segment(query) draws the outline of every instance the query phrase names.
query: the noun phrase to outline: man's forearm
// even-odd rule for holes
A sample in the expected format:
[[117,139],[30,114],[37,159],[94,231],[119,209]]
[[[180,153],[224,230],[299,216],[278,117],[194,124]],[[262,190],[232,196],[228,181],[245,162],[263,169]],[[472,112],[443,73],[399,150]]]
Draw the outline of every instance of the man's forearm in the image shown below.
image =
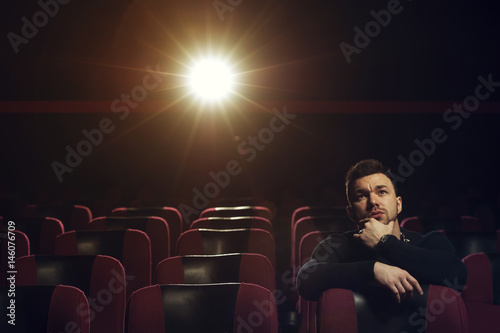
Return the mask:
[[301,268],[297,277],[297,285],[299,293],[303,298],[310,300],[317,300],[325,290],[333,288],[341,288],[345,289],[358,290],[369,282],[374,280],[373,267],[376,261],[366,261],[351,263],[338,263],[320,262],[312,260]]
[[391,264],[406,270],[421,283],[426,284],[430,284],[445,285],[452,281],[458,281],[458,285],[465,284],[467,273],[466,269],[462,262],[449,250],[445,250],[422,248],[407,244],[398,241],[389,242],[379,249],[379,253],[387,259]]

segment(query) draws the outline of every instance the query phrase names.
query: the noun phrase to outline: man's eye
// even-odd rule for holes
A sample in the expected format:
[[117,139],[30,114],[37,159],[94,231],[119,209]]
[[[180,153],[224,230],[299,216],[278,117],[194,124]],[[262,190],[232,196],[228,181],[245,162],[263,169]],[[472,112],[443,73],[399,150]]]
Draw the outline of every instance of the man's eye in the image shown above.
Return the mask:
[[358,201],[359,200],[365,198],[365,195],[364,194],[360,194],[358,195],[357,196]]
[[380,193],[381,194],[385,194],[389,193],[385,190],[380,190],[379,194]]

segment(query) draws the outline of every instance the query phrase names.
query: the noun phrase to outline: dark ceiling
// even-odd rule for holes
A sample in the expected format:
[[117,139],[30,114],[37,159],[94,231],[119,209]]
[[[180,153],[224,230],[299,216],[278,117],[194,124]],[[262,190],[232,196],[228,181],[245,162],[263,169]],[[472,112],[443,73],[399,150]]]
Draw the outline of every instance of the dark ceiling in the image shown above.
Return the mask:
[[477,76],[493,73],[493,78],[499,78],[500,34],[499,6],[497,1],[478,0],[436,1],[408,0],[379,0],[375,1],[337,0],[286,1],[282,0],[195,0],[183,1],[161,0],[127,1],[27,0],[8,2],[9,9],[2,11],[3,34],[1,99],[9,100],[110,100],[133,85],[143,76],[145,67],[158,67],[165,74],[164,91],[149,97],[156,99],[175,99],[183,92],[176,88],[182,81],[178,75],[184,74],[191,60],[211,53],[229,58],[241,75],[241,93],[248,98],[266,100],[401,100],[405,101],[462,100],[477,84]]

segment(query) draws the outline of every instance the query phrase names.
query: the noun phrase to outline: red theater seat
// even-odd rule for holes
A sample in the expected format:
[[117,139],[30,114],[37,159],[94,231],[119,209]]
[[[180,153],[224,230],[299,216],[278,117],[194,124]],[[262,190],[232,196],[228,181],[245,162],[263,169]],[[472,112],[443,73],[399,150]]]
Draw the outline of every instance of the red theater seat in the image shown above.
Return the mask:
[[329,206],[303,206],[295,209],[292,214],[291,222],[291,226],[292,230],[296,222],[300,219],[307,216],[329,216],[342,217],[347,216],[347,212],[345,207]]
[[466,286],[462,292],[462,296],[466,306],[467,310],[469,326],[469,332],[494,333],[499,332],[500,326],[500,254],[496,253],[492,254],[481,253],[477,253],[466,256],[463,261],[467,268],[468,272],[468,276]]
[[[329,236],[329,232],[313,231],[302,237],[299,246],[299,255],[298,262],[299,266],[294,267],[293,283],[295,286],[297,273],[301,266],[309,260],[314,250],[319,243]],[[298,295],[297,311],[302,315],[301,332],[316,332],[316,320],[315,322],[316,315],[317,301],[308,301],[299,296]],[[304,326],[309,324],[309,327]]]
[[89,301],[90,311],[90,333],[122,333],[124,329],[124,323],[126,300],[126,282],[124,268],[117,259],[107,256],[82,256],[24,256],[15,261],[18,272],[16,283],[20,286],[29,285],[37,285],[52,286],[61,284],[73,286],[83,291]]
[[162,218],[154,216],[150,216],[148,217],[101,217],[93,219],[89,225],[89,230],[117,230],[134,229],[142,231],[146,233],[150,239],[151,245],[152,273],[153,278],[157,264],[170,256],[170,241],[169,228],[165,220]]
[[248,216],[256,216],[265,218],[272,222],[273,215],[270,209],[266,207],[262,206],[232,206],[230,207],[211,207],[204,210],[200,213],[200,218],[207,217],[225,217]]
[[55,245],[55,255],[106,255],[118,259],[124,267],[127,281],[127,299],[134,290],[150,285],[151,279],[151,259],[150,242],[147,236],[144,232],[137,230],[112,230],[110,231],[73,231],[65,233],[57,237]]
[[[90,333],[89,320],[89,305],[87,299],[82,291],[72,286],[59,285],[57,286],[19,286],[15,288],[15,297],[8,297],[7,287],[0,288],[0,316],[3,318],[0,321],[0,332],[45,333],[74,332],[85,333]],[[9,325],[10,301],[15,299],[15,326]]]
[[216,254],[239,253],[258,253],[266,256],[274,267],[276,267],[276,250],[273,236],[267,231],[260,229],[229,229],[225,230],[205,229],[192,229],[186,231],[179,236],[177,254],[181,255]]
[[484,231],[486,230],[482,227],[478,218],[469,216],[453,217],[419,217],[415,216],[413,217],[409,217],[402,220],[400,226],[405,229],[418,232],[424,234],[434,230],[455,231]]
[[397,303],[390,292],[381,288],[373,288],[370,293],[359,293],[344,289],[331,289],[324,292],[318,301],[317,322],[317,333],[324,333],[361,333],[410,332],[415,333],[419,332],[434,333],[451,332],[455,333],[468,332],[467,315],[463,300],[455,290],[442,286],[431,285],[422,287],[424,295],[414,294],[410,301],[405,299]]
[[155,285],[138,290],[132,295],[128,305],[127,314],[127,333],[146,333],[227,332],[278,333],[277,309],[272,293],[267,289],[257,285],[244,283],[221,283],[223,284],[181,285]]
[[268,258],[260,254],[250,253],[234,253],[230,254],[210,255],[199,255],[177,256],[163,260],[157,267],[157,284],[202,284],[232,282],[245,282],[259,285],[273,292],[276,288],[275,275],[274,269]]
[[298,220],[292,229],[291,242],[291,266],[296,267],[301,264],[298,262],[299,250],[299,245],[302,237],[310,232],[317,231],[331,233],[335,232],[340,233],[352,230],[357,226],[347,217],[325,216],[307,216]]
[[121,207],[113,210],[112,215],[114,216],[125,217],[154,216],[162,218],[165,220],[169,228],[170,240],[170,255],[174,255],[176,250],[176,243],[178,238],[182,231],[186,229],[183,224],[182,216],[176,208],[172,207]]
[[[64,232],[64,226],[58,219],[50,217],[41,217],[39,218],[16,218],[12,219],[15,224],[16,229],[26,234],[30,242],[30,250],[32,254],[54,254],[54,244],[56,237]],[[0,218],[0,231],[7,231],[9,219],[4,218],[2,222]]]
[[92,218],[92,213],[88,207],[79,205],[57,205],[53,206],[37,205],[27,205],[24,210],[24,217],[52,217],[61,221],[65,231],[78,230],[85,230]]
[[266,230],[273,233],[273,226],[269,220],[261,217],[248,217],[243,216],[239,217],[210,217],[200,218],[196,220],[191,224],[190,229],[197,229],[201,228],[214,229],[227,229],[246,228],[261,229]]
[[30,254],[30,245],[28,237],[23,233],[19,231],[9,231],[5,232],[0,232],[0,255],[1,253],[0,262],[0,286],[4,286],[8,284],[7,277],[11,275],[6,273],[10,271],[15,270],[15,266],[10,266],[18,257],[26,256]]

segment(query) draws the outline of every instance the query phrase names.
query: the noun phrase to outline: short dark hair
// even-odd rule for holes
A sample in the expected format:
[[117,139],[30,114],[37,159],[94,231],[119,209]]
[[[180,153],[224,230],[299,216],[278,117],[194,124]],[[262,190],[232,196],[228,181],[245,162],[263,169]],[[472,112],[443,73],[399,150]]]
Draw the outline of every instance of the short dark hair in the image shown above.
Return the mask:
[[347,199],[349,200],[349,192],[351,185],[354,181],[358,179],[372,174],[381,173],[387,176],[391,181],[394,187],[397,196],[397,189],[395,181],[390,169],[383,165],[380,161],[373,159],[367,159],[358,162],[350,168],[346,174],[346,178],[345,182],[346,192]]

